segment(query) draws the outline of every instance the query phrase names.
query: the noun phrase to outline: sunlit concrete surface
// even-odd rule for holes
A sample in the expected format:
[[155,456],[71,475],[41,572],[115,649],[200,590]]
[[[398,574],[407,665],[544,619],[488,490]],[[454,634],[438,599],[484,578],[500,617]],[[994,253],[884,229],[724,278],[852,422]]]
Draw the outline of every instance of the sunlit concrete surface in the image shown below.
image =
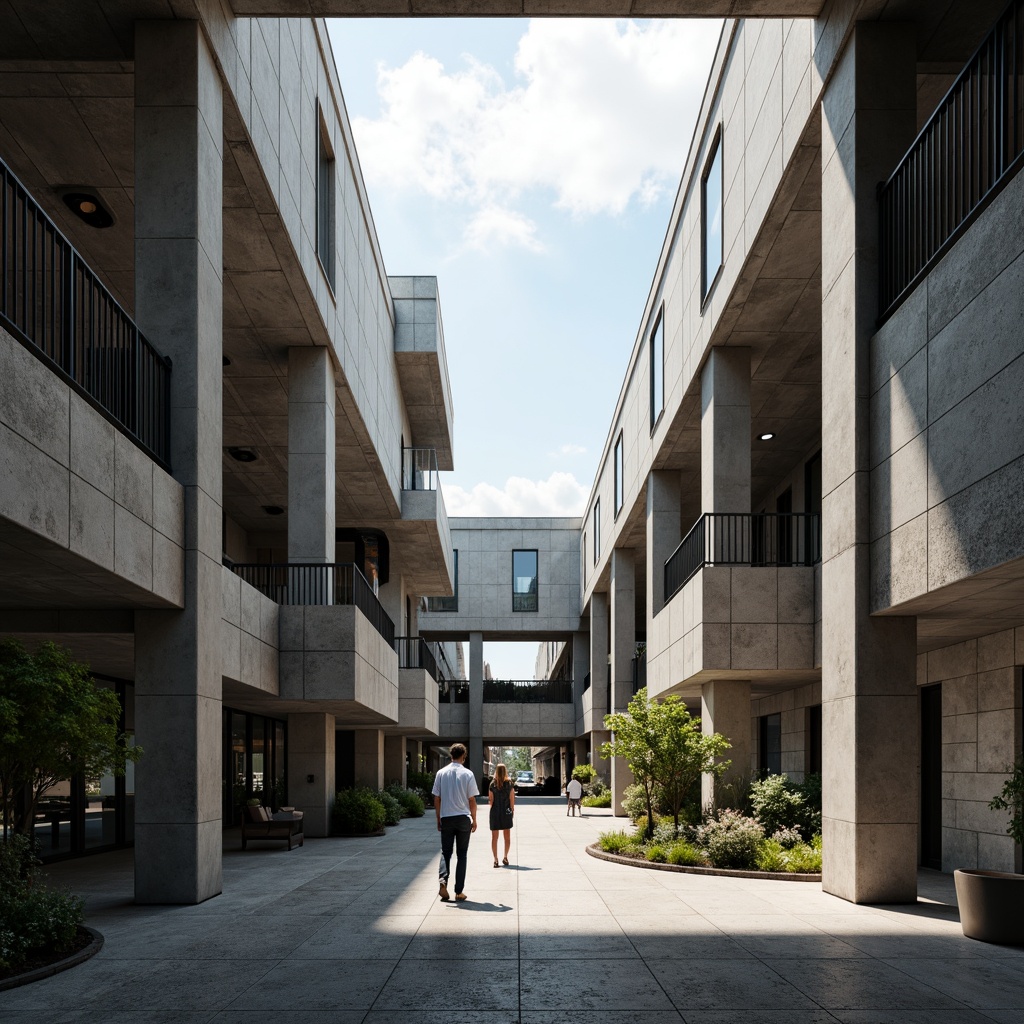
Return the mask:
[[86,1022],[189,1024],[212,1021],[299,1021],[317,1024],[542,1024],[596,1022],[620,1024],[819,1024],[836,1021],[864,1024],[1019,1022],[1024,1018],[1024,950],[986,945],[961,936],[950,875],[922,872],[916,906],[860,907],[823,893],[820,885],[700,876],[629,868],[595,860],[584,849],[601,830],[622,825],[603,810],[568,819],[558,798],[525,798],[518,802],[510,868],[492,869],[487,831],[472,838],[466,904],[438,902],[436,883],[437,836],[432,815],[391,828],[383,839],[311,839],[290,853],[280,844],[253,844],[245,854],[231,832],[225,838],[223,894],[195,907],[134,907],[130,851],[55,865],[49,874],[87,896],[88,922],[107,938],[102,952],[85,965],[51,979],[0,995],[0,1015],[6,1024]]

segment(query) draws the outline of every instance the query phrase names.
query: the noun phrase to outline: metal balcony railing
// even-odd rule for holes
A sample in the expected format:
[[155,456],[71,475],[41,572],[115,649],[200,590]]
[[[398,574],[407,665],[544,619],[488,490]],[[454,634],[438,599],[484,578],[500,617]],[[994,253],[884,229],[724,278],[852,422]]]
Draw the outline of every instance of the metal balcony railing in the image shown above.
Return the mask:
[[698,570],[707,565],[792,566],[808,566],[816,564],[821,558],[820,515],[805,513],[707,513],[702,515],[665,564],[665,601],[669,600]]
[[469,703],[469,684],[468,680],[443,679],[438,680],[439,698],[440,703],[458,703],[462,704]]
[[640,689],[646,687],[647,666],[646,665],[646,648],[642,651],[638,650],[636,656],[631,660],[632,678],[632,695],[636,695]]
[[170,359],[159,355],[65,237],[9,169],[0,160],[0,324],[108,418],[163,468],[170,468]]
[[948,92],[890,178],[879,189],[880,241],[880,318],[885,318],[895,309],[1024,162],[1024,12],[1024,0],[1013,0]]
[[430,644],[421,637],[397,637],[395,643],[399,658],[399,669],[424,669],[435,680],[439,680],[440,677],[436,658]]
[[436,450],[432,448],[402,448],[402,490],[438,490],[438,474]]
[[517,704],[536,703],[572,703],[573,698],[572,694],[573,688],[571,680],[483,680],[483,703]]
[[234,572],[265,596],[282,605],[352,605],[358,608],[391,647],[395,647],[395,630],[393,622],[384,610],[362,573],[355,564],[335,563],[277,563],[271,564],[235,563],[231,567]]

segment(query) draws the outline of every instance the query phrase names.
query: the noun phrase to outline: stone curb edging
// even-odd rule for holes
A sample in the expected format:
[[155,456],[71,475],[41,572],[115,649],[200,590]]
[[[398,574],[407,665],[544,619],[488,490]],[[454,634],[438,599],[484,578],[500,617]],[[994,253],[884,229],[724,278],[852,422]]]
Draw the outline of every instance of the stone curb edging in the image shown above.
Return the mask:
[[741,869],[731,869],[658,863],[609,853],[601,850],[596,844],[586,846],[586,852],[594,858],[625,865],[650,869],[707,875],[801,882],[821,882],[821,873],[769,872]]
[[91,937],[91,941],[86,947],[58,962],[23,973],[0,981],[0,992],[41,980],[67,970],[84,962],[98,953],[104,944],[104,938],[102,934],[88,926],[80,925],[78,931],[88,933]]

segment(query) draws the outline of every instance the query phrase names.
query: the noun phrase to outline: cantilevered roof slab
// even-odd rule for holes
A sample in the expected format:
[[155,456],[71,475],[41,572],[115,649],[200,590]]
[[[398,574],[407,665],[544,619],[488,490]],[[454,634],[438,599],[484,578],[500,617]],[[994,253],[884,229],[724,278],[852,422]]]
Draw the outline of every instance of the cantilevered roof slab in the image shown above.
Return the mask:
[[663,18],[686,17],[813,18],[819,15],[824,5],[823,0],[230,0],[231,10],[238,16],[293,17],[454,17],[458,16],[479,17],[560,17]]

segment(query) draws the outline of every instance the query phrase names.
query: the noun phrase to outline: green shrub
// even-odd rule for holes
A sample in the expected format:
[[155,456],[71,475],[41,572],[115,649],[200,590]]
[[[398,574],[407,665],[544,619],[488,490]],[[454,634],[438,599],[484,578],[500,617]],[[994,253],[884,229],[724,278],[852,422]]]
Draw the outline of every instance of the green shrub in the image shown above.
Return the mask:
[[599,834],[598,843],[603,851],[616,854],[631,853],[637,852],[640,847],[639,839],[634,835],[619,831]]
[[713,814],[722,809],[731,809],[745,816],[752,816],[751,792],[753,783],[750,773],[746,773],[734,775],[730,773],[726,778],[717,780],[714,789],[714,801],[709,813]]
[[764,829],[758,821],[744,816],[735,811],[727,809],[719,812],[718,816],[704,823],[698,831],[698,844],[706,852],[709,862],[715,867],[744,869],[755,866],[760,845],[764,838]]
[[692,866],[698,866],[705,864],[705,859],[700,850],[685,840],[677,840],[667,849],[667,860],[669,864]]
[[812,837],[822,831],[822,779],[820,773],[809,773],[798,787],[799,791],[804,799],[804,817],[800,824],[801,830],[805,837]]
[[815,836],[810,843],[799,842],[788,849],[775,838],[766,839],[759,846],[756,862],[757,869],[765,871],[811,873],[821,873],[821,851],[820,836]]
[[77,929],[84,919],[84,905],[81,899],[65,891],[52,890],[34,883],[32,876],[37,863],[32,842],[24,835],[12,834],[6,840],[0,839],[0,969],[16,970],[32,956],[43,951],[64,952],[70,950],[77,934]]
[[[589,795],[593,797],[601,797],[607,794],[610,800],[610,790],[606,783],[596,774],[588,788]],[[598,806],[610,806],[610,802],[607,804],[603,804]]]
[[667,860],[667,852],[664,847],[658,844],[650,844],[644,848],[644,855],[648,861],[658,863],[665,863]]
[[786,870],[786,852],[780,843],[775,838],[765,840],[759,845],[756,858],[756,866],[759,871],[781,872]]
[[385,813],[385,825],[392,826],[398,825],[404,816],[404,809],[402,803],[394,796],[386,790],[376,792],[376,796],[383,806]]
[[591,795],[583,797],[582,802],[583,806],[590,807],[605,807],[610,808],[612,804],[612,798],[610,790],[598,795]]
[[806,816],[805,801],[797,786],[786,775],[772,774],[753,783],[751,787],[751,802],[754,815],[769,836],[783,830],[795,827],[799,828]]
[[[626,787],[623,793],[623,809],[626,815],[635,823],[647,818],[647,808],[645,792],[642,786],[634,783]],[[653,809],[655,813],[655,823],[658,819],[660,809],[660,794],[656,788],[653,797]]]
[[597,770],[590,764],[584,763],[575,766],[572,771],[571,777],[581,782],[584,786],[588,786],[597,776]]
[[800,828],[783,828],[776,831],[770,838],[778,843],[782,848],[787,850],[792,848],[803,841],[803,837]]
[[430,772],[415,772],[411,771],[407,773],[407,786],[411,789],[418,791],[427,795],[431,794],[434,782],[434,773]]
[[365,787],[339,791],[336,795],[333,811],[333,823],[335,831],[341,834],[366,834],[378,832],[384,827],[387,815],[384,804],[375,792]]
[[386,787],[386,791],[402,805],[404,816],[409,817],[423,817],[425,804],[421,797],[411,789],[406,789],[396,782]]

